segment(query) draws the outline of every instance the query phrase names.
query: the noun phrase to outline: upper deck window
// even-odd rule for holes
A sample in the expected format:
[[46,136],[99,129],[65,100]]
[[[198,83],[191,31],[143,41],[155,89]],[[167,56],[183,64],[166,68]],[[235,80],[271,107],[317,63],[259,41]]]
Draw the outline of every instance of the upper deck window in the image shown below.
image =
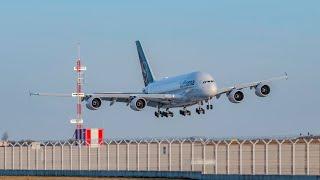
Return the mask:
[[203,84],[208,83],[213,83],[215,81],[213,80],[209,80],[207,81],[203,81]]

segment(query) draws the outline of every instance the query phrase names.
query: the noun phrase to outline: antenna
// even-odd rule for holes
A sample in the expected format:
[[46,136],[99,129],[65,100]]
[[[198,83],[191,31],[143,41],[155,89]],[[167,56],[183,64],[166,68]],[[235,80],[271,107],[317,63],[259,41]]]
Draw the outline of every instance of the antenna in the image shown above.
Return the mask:
[[84,95],[82,87],[83,83],[83,71],[86,71],[86,67],[81,64],[80,44],[81,43],[78,43],[77,46],[78,53],[78,57],[76,59],[76,65],[74,68],[74,72],[75,70],[77,74],[76,85],[76,92],[71,94],[73,97],[77,97],[76,112],[76,118],[69,121],[71,122],[69,123],[76,124],[76,133],[75,135],[77,140],[81,140],[81,130],[83,127],[82,109],[82,105],[81,102]]
[[81,48],[80,43],[77,43],[77,45],[78,57],[76,58],[80,59],[81,57]]

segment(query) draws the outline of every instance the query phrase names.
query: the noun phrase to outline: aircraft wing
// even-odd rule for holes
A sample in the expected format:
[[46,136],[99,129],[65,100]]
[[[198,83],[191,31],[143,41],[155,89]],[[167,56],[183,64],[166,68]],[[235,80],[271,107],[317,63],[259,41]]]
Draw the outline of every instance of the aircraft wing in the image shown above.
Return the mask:
[[85,98],[96,97],[101,99],[102,100],[114,102],[130,102],[132,98],[136,97],[143,98],[148,102],[152,101],[153,102],[164,102],[169,101],[175,98],[175,95],[173,94],[154,94],[136,93],[130,93],[112,92],[104,92],[102,93],[97,93],[87,94],[86,93]]
[[223,88],[218,90],[216,97],[219,98],[222,94],[231,92],[232,90],[236,89],[240,90],[246,88],[254,88],[260,84],[262,83],[266,83],[266,84],[271,82],[273,81],[285,79],[287,80],[288,78],[288,76],[286,72],[285,75],[268,79],[254,82],[246,83],[237,84],[231,87]]
[[32,96],[47,96],[62,97],[73,97],[71,93],[70,94],[56,93],[41,93],[29,92],[29,95]]
[[[85,100],[94,97],[100,98],[101,100],[115,102],[126,102],[126,103],[130,102],[132,98],[136,97],[143,98],[147,101],[150,102],[150,101],[155,102],[168,102],[176,97],[175,96],[174,94],[154,94],[136,93],[132,93],[112,92],[103,92],[101,93],[84,94],[79,95]],[[56,93],[35,93],[29,92],[30,96],[44,96],[63,97],[75,97],[78,95],[73,93],[74,94],[68,93],[70,94]]]

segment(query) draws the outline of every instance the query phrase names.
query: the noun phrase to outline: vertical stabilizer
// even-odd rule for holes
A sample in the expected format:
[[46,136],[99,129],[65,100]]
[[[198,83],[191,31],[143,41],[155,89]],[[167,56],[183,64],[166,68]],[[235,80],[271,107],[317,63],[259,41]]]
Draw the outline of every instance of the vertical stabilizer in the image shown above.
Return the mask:
[[154,81],[154,77],[151,69],[149,65],[148,61],[145,56],[141,45],[139,41],[136,41],[136,43],[139,59],[142,72],[142,74],[145,86],[149,85],[148,84],[153,82]]

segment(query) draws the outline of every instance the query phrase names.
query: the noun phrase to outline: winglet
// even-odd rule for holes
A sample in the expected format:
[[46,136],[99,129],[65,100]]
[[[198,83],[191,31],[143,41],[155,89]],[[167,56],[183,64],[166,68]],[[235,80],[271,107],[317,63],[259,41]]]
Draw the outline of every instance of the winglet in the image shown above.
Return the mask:
[[34,93],[30,91],[29,92],[29,96],[32,96],[39,95],[39,93]]
[[285,79],[288,80],[288,75],[286,71],[285,74]]

